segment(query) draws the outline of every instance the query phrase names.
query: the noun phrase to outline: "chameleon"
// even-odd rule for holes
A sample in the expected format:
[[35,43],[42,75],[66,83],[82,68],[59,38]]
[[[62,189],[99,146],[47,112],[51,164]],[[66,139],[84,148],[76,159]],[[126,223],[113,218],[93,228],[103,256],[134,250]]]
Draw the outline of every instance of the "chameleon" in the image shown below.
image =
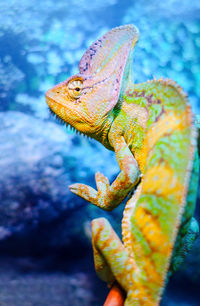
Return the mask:
[[197,149],[197,137],[198,131],[194,124],[192,112],[186,95],[181,87],[173,81],[168,79],[155,79],[139,84],[133,83],[133,71],[132,67],[133,51],[139,36],[137,27],[130,25],[124,25],[111,30],[93,43],[83,55],[79,64],[79,73],[70,77],[47,91],[46,100],[51,111],[66,124],[87,136],[96,139],[106,148],[115,152],[120,171],[115,180],[110,184],[109,179],[99,172],[95,176],[97,190],[84,184],[76,183],[69,186],[71,191],[96,206],[109,212],[120,205],[124,199],[128,199],[123,213],[122,226],[122,241],[118,236],[106,218],[97,218],[91,221],[92,235],[92,242],[95,268],[99,277],[110,285],[116,281],[126,293],[124,305],[159,305],[165,287],[169,277],[178,267],[191,247],[198,233],[198,223],[193,217],[198,187],[198,173],[199,167]]

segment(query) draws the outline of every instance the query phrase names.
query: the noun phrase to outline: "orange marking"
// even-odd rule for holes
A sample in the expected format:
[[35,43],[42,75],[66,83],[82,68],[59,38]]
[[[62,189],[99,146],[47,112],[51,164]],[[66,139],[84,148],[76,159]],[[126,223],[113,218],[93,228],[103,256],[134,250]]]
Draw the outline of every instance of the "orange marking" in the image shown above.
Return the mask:
[[[100,239],[101,247],[100,245],[101,250],[103,250],[108,247],[110,246],[110,245],[113,241],[113,237],[112,232],[110,236],[105,239],[107,240],[101,241]],[[112,250],[112,254],[114,251],[115,250]]]
[[[96,246],[97,246],[98,241],[100,241],[100,236],[102,229],[103,231],[104,226],[104,222],[101,220],[102,221],[98,222],[98,226],[99,226],[96,230],[95,228],[95,232],[93,229],[94,232],[93,241]],[[92,225],[92,230],[93,228],[94,220],[93,219],[91,223]],[[96,225],[96,224],[94,225],[95,227]]]
[[155,286],[155,283],[158,287],[158,288],[162,287],[163,283],[163,275],[159,273],[156,269],[155,265],[151,258],[146,257],[142,260],[144,260],[144,269],[146,273],[147,277],[147,282],[149,287],[151,281]]
[[145,141],[144,139],[144,143],[141,149],[139,150],[133,150],[134,155],[136,160],[137,161],[141,172],[143,173],[146,165],[147,155],[147,150]]

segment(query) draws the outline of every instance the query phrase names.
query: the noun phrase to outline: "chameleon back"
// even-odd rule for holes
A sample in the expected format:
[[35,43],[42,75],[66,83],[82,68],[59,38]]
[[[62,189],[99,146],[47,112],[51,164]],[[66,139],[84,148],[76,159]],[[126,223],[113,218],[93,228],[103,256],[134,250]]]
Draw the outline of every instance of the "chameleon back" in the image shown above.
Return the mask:
[[[159,301],[166,278],[174,245],[180,225],[182,216],[184,212],[196,145],[196,130],[192,122],[192,114],[186,98],[181,89],[174,82],[161,80],[134,86],[132,90],[133,108],[134,106],[134,98],[143,91],[143,97],[147,97],[154,92],[154,97],[159,98],[162,106],[155,116],[153,106],[149,105],[149,120],[142,150],[145,151],[146,160],[141,161],[144,169],[141,183],[134,197],[130,199],[125,210],[123,224],[123,231],[124,243],[129,252],[133,256],[140,271],[140,284],[142,284],[140,290],[133,290],[133,300],[136,299],[143,301],[148,301],[146,305],[156,305]],[[192,216],[196,197],[194,196],[194,201],[188,201],[185,216]],[[150,120],[154,115],[154,121]]]

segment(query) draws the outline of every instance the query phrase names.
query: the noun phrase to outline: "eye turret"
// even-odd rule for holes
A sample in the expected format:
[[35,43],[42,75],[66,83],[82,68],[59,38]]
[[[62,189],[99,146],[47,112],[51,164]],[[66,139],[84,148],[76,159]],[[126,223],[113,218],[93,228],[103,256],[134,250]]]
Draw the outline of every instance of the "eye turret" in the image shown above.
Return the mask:
[[78,99],[81,95],[82,91],[82,87],[83,83],[82,80],[78,79],[79,80],[73,80],[68,83],[68,85],[67,89],[70,97],[74,99]]

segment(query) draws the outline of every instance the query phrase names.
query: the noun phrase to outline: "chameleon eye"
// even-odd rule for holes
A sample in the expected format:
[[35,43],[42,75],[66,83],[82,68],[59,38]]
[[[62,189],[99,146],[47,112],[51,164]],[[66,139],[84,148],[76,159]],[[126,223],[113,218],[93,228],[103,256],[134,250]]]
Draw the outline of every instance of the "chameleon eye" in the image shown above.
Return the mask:
[[67,86],[68,92],[70,97],[74,99],[78,99],[81,95],[82,89],[82,84],[83,84],[82,80],[78,79],[79,80],[72,80],[72,81],[68,83],[68,88]]

